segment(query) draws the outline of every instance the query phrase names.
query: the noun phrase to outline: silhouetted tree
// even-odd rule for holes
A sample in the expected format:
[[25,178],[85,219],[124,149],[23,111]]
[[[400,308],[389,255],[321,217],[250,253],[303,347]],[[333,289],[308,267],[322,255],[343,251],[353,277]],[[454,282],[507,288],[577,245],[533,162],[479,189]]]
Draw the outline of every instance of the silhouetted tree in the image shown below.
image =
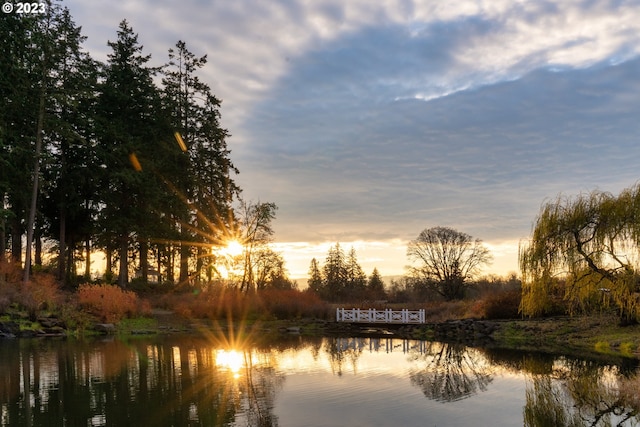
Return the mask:
[[116,239],[120,264],[118,282],[122,287],[128,283],[129,251],[134,236],[149,236],[148,227],[153,227],[156,221],[150,220],[158,213],[153,208],[157,205],[160,192],[165,190],[156,173],[154,163],[158,158],[158,153],[163,147],[161,141],[166,140],[171,134],[167,119],[161,112],[160,93],[153,80],[159,69],[148,66],[150,55],[142,55],[142,47],[138,42],[138,37],[126,21],[120,22],[117,41],[108,43],[112,50],[108,58],[98,100],[99,156],[106,167],[103,185],[101,185],[101,200],[104,205],[101,214],[103,227]]
[[383,281],[381,277],[377,268],[374,269],[372,273],[368,280],[367,289],[367,293],[370,298],[376,300],[381,300],[386,299],[386,294]]
[[411,276],[437,292],[448,300],[460,299],[464,297],[465,290],[469,283],[468,280],[478,273],[482,267],[490,262],[492,258],[489,251],[479,239],[474,239],[469,235],[447,227],[437,227],[423,230],[416,239],[411,241],[408,246],[407,253],[409,259],[418,264],[409,268]]
[[314,293],[321,294],[323,291],[323,283],[322,274],[316,258],[313,258],[310,264],[308,276],[309,276],[308,282],[308,286]]

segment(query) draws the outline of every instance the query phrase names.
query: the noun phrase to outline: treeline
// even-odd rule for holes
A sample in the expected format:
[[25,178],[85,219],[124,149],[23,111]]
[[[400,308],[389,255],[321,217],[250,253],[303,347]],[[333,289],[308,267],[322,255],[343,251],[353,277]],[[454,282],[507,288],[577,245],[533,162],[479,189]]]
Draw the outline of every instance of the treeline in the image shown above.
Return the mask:
[[[117,283],[124,286],[134,272],[144,282],[152,273],[165,282],[199,280],[212,271],[206,256],[212,245],[225,239],[223,230],[233,229],[232,203],[241,192],[233,178],[238,172],[231,160],[227,140],[229,133],[220,126],[220,101],[197,75],[207,61],[207,56],[197,56],[180,40],[168,51],[166,65],[154,67],[131,26],[124,19],[120,24],[105,63],[97,61],[81,47],[85,38],[67,9],[52,1],[44,14],[3,14],[0,18],[0,144],[0,190],[4,201],[0,211],[0,256],[7,254],[14,263],[24,264],[26,280],[33,264],[52,266],[58,278],[68,284],[74,284],[80,275],[89,280],[92,254],[102,250],[106,255],[106,278],[111,279],[114,271],[118,271]],[[76,271],[77,261],[84,261],[85,271]]]
[[320,264],[314,257],[310,265],[308,283],[308,288],[325,300],[338,302],[367,300],[382,300],[386,298],[384,283],[377,269],[374,269],[370,277],[367,277],[358,261],[355,249],[351,248],[346,254],[340,245],[338,242],[329,249],[324,265]]

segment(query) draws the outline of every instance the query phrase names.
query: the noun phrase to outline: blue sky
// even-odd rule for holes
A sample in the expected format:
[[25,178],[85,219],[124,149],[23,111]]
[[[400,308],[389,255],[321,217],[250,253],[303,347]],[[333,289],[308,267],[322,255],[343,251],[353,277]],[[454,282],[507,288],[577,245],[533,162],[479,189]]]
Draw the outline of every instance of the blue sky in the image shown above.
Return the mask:
[[196,55],[208,54],[209,62],[201,75],[222,101],[222,125],[232,133],[229,143],[245,199],[275,202],[279,208],[275,225],[276,248],[284,253],[292,277],[304,276],[313,257],[323,261],[329,246],[339,241],[345,248],[354,247],[367,274],[376,266],[383,275],[401,274],[406,263],[406,243],[426,227],[449,226],[483,240],[495,254],[491,271],[501,274],[517,270],[517,244],[528,236],[541,204],[562,194],[570,195],[597,189],[616,193],[638,181],[640,119],[640,1],[561,1],[319,0],[149,1],[90,2],[70,0],[65,2],[88,39],[84,46],[98,59],[107,58],[107,40],[115,40],[118,22],[126,17],[155,64],[165,63],[168,49],[182,39]]

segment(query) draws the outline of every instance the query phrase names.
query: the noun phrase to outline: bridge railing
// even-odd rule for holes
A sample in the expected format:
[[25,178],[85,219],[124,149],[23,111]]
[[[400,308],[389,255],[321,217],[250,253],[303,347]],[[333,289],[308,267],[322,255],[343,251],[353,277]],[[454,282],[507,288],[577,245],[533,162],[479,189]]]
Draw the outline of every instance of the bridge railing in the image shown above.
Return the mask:
[[405,309],[399,310],[383,309],[385,310],[367,309],[355,309],[336,308],[336,321],[348,323],[399,323],[403,324],[416,323],[425,323],[425,309],[415,310],[411,310]]

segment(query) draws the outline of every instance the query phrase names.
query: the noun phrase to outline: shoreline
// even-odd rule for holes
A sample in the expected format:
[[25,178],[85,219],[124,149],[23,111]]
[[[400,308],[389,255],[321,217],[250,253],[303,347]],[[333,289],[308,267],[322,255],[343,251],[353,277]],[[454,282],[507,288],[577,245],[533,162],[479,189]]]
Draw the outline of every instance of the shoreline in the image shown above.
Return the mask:
[[229,322],[182,318],[169,311],[154,310],[151,317],[126,319],[116,324],[97,323],[89,333],[71,334],[53,319],[38,319],[43,325],[39,328],[21,326],[20,319],[0,322],[0,339],[63,337],[89,337],[93,335],[115,335],[121,337],[143,335],[208,332],[217,331],[221,333],[237,330],[256,332],[268,339],[271,334],[297,334],[309,336],[356,336],[426,340],[447,342],[476,347],[486,347],[512,350],[544,352],[580,356],[611,357],[640,360],[640,325],[619,326],[616,317],[610,315],[501,320],[457,319],[421,324],[398,325],[362,324],[338,323],[334,321],[317,319],[268,320],[237,321],[229,328]]

